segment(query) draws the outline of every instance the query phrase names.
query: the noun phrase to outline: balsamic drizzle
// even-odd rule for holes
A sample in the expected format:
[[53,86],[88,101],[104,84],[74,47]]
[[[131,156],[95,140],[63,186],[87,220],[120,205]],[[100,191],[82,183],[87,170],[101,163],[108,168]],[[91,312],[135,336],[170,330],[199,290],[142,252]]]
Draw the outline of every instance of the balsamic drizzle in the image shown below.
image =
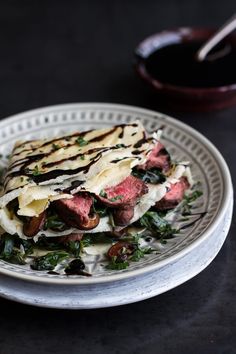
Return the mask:
[[[87,173],[92,165],[99,160],[103,152],[110,150],[117,149],[119,144],[109,147],[100,147],[91,149],[83,153],[79,153],[70,157],[53,162],[45,162],[38,164],[36,174],[35,171],[28,168],[29,165],[33,163],[41,160],[55,153],[55,149],[45,153],[40,151],[43,147],[52,145],[59,141],[63,140],[69,141],[73,138],[79,136],[83,137],[93,130],[83,132],[78,132],[68,136],[65,136],[48,140],[36,147],[32,146],[30,149],[26,148],[14,154],[14,156],[17,156],[24,152],[29,151],[29,155],[17,160],[10,165],[5,180],[5,187],[11,178],[22,176],[26,176],[37,184],[49,180],[56,178],[62,175],[73,175],[82,172]],[[94,157],[87,165],[78,167],[78,168],[70,170],[58,169],[45,172],[44,168],[50,168],[61,164],[66,161],[73,161],[84,156],[86,156],[98,152]],[[125,129],[128,126],[137,127],[138,123],[133,123],[131,124],[123,124],[115,126],[108,131],[87,141],[89,143],[99,142],[108,136],[112,134],[119,128],[122,128],[118,138],[123,138]],[[141,146],[147,140],[146,137],[145,132],[143,132],[143,138],[138,141],[134,146],[136,148]],[[78,144],[74,141],[60,147],[65,148]],[[30,143],[28,141],[16,146],[17,149],[25,144]],[[128,157],[124,157],[124,158],[111,161],[111,162],[116,163]],[[40,153],[32,155],[32,153],[38,149]],[[142,151],[135,150],[134,155],[139,153]],[[14,169],[19,166],[18,171],[11,171]],[[34,143],[34,140],[30,141]],[[128,147],[124,145],[123,147]]]
[[147,138],[146,139],[146,134],[147,133],[143,132],[143,138],[139,140],[135,145],[134,143],[134,148],[138,148],[137,149],[141,147],[145,142],[146,144]]

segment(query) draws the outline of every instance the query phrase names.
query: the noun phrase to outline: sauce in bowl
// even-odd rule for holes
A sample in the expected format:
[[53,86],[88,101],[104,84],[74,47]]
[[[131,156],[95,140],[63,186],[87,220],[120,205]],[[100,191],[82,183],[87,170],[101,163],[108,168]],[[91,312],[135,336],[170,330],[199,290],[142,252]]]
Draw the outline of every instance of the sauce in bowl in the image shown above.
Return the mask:
[[[151,86],[157,96],[156,103],[158,109],[166,107],[184,111],[208,111],[225,108],[236,104],[236,36],[231,34],[217,47],[208,55],[208,59],[201,62],[196,61],[196,53],[201,46],[215,31],[214,29],[198,28],[179,28],[172,30],[163,31],[147,38],[139,44],[135,51],[136,61],[135,67],[137,72],[142,79]],[[216,55],[213,61],[212,54]]]
[[[182,43],[164,46],[164,47],[152,53],[146,60],[146,68],[148,73],[153,77],[164,83],[180,86],[189,87],[214,87],[230,85],[236,82],[236,48],[234,48],[228,43],[224,43],[214,49],[215,54],[222,52],[223,55],[213,60],[205,60],[199,63],[195,58],[197,51],[201,46],[203,42],[185,42],[187,43]],[[224,56],[223,53],[224,48],[229,48],[229,50]]]

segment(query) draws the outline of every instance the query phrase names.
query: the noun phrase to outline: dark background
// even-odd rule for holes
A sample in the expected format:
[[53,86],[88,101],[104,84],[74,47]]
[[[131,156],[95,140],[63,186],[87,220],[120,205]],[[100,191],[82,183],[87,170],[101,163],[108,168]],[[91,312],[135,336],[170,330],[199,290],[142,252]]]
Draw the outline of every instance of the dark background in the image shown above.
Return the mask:
[[[159,109],[159,102],[135,75],[132,66],[134,47],[146,36],[161,30],[179,26],[217,26],[221,24],[236,11],[236,0],[196,0],[84,1],[11,1],[0,1],[0,118],[29,109],[52,104],[74,102],[108,102],[132,104],[153,109]],[[220,253],[208,268],[193,279],[163,295],[138,303],[115,308],[87,311],[64,311],[35,308],[0,299],[0,354],[69,353],[160,353],[227,354],[236,353],[236,309],[235,300],[236,292],[235,221],[233,220],[231,231]],[[233,179],[236,173],[235,161],[236,151],[235,137],[236,119],[236,109],[232,108],[227,110],[202,114],[173,113],[167,107],[166,111],[201,131],[218,147],[230,165]]]

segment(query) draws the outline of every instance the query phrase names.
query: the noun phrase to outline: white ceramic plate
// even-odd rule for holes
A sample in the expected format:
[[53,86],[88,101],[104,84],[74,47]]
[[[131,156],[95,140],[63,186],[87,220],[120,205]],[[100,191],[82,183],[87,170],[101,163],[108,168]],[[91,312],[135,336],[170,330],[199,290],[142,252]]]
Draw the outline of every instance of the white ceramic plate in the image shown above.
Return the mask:
[[[140,119],[149,132],[164,126],[163,141],[174,159],[191,161],[193,174],[196,181],[200,181],[203,195],[196,204],[196,211],[207,211],[206,215],[192,226],[188,228],[177,237],[168,241],[159,254],[148,255],[141,261],[132,263],[128,269],[120,271],[108,271],[100,264],[104,261],[98,256],[88,258],[88,270],[93,272],[93,276],[87,278],[79,276],[68,277],[63,275],[53,275],[32,270],[26,266],[12,265],[0,260],[0,272],[3,278],[11,284],[22,282],[31,286],[50,286],[56,283],[65,291],[65,287],[74,292],[78,285],[85,292],[89,289],[95,291],[99,287],[105,293],[108,286],[113,289],[120,286],[122,282],[140,282],[140,278],[147,278],[147,274],[161,274],[164,269],[189,257],[190,262],[186,269],[178,268],[178,277],[183,280],[177,281],[171,277],[166,290],[192,277],[203,269],[202,265],[193,262],[191,267],[191,261],[202,246],[207,244],[212,237],[221,239],[220,245],[213,253],[204,249],[202,256],[205,266],[212,260],[219,250],[227,233],[231,219],[232,199],[232,184],[228,168],[224,160],[218,151],[207,139],[190,127],[174,119],[160,113],[128,106],[107,104],[72,104],[48,107],[23,113],[4,120],[0,122],[0,153],[4,156],[9,154],[16,139],[29,139],[40,138],[58,135],[77,130],[84,130],[118,124]],[[72,308],[96,307],[106,306],[99,301],[89,306],[86,299],[86,304],[80,301],[83,296],[74,303]],[[122,301],[122,294],[119,290],[120,298],[115,297],[107,306],[115,305],[126,302]],[[151,296],[160,293],[163,285],[158,281]],[[140,296],[129,297],[129,302],[140,300]],[[224,235],[215,232],[224,227]],[[61,307],[60,303],[55,303],[47,306]],[[142,298],[148,297],[144,290]],[[225,222],[227,209],[229,217]],[[44,298],[48,298],[47,292]],[[3,160],[3,164],[7,162]]]

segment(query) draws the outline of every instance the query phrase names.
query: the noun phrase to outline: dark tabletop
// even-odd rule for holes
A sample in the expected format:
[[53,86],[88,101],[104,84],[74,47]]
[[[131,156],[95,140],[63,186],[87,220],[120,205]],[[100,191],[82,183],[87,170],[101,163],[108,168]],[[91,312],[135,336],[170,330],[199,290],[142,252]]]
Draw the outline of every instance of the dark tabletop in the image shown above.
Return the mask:
[[[75,102],[109,102],[130,104],[160,110],[160,104],[155,96],[136,76],[132,68],[133,50],[140,40],[159,30],[172,27],[201,25],[216,26],[222,23],[235,12],[235,0],[198,0],[82,1],[18,1],[0,1],[0,118],[29,109],[52,104]],[[151,299],[137,303],[120,307],[86,311],[66,311],[36,308],[0,299],[0,354],[73,353],[136,353],[227,354],[236,353],[236,259],[235,220],[223,248],[209,267],[190,281],[166,293]],[[218,112],[192,114],[170,111],[167,107],[165,111],[196,128],[208,137],[220,150],[231,168],[233,180],[236,173],[235,161],[236,151],[236,107]]]

